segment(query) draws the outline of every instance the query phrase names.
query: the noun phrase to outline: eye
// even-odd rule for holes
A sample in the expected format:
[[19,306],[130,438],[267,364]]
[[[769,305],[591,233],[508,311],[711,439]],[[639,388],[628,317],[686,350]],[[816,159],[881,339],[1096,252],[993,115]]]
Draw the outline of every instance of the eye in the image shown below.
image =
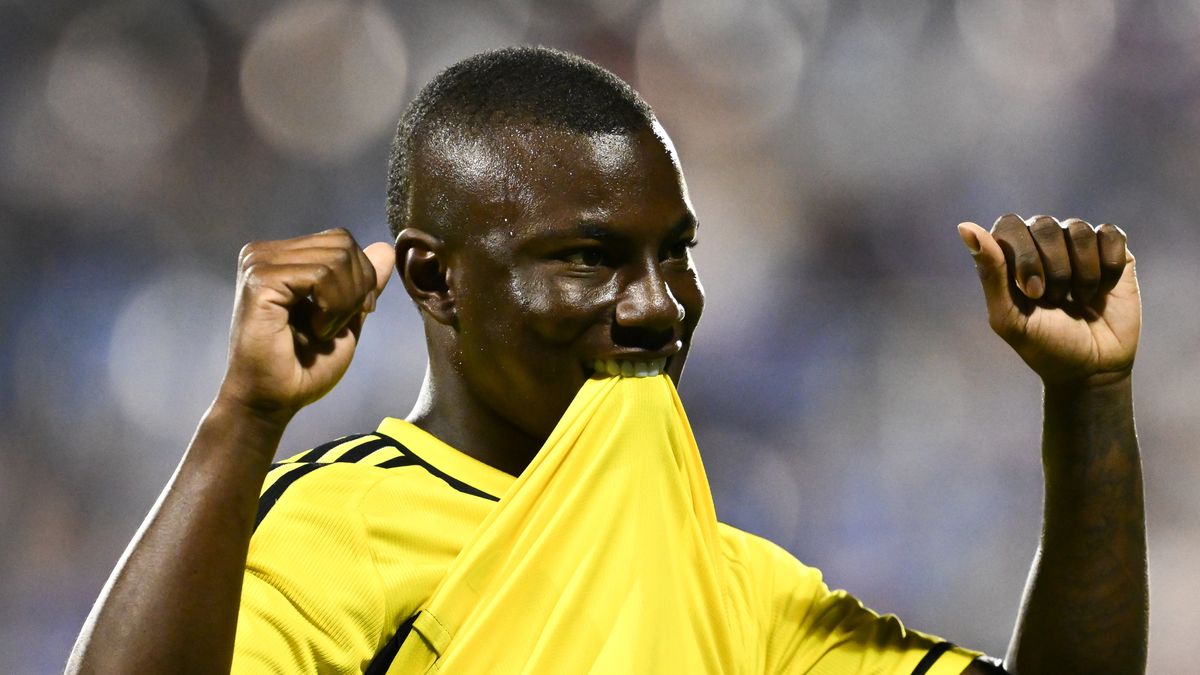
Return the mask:
[[569,252],[562,257],[565,262],[582,267],[599,267],[607,263],[607,257],[602,249],[594,248],[584,248]]
[[685,261],[688,255],[688,250],[696,246],[698,242],[694,239],[686,239],[678,242],[667,249],[665,256],[665,260],[670,261]]

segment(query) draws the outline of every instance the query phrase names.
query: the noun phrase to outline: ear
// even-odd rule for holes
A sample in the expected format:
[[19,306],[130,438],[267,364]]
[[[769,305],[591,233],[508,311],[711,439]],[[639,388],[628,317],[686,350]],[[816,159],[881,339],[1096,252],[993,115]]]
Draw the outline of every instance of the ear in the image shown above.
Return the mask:
[[398,272],[409,295],[422,311],[428,313],[434,320],[446,325],[453,325],[456,315],[454,294],[451,288],[451,271],[448,264],[445,243],[440,238],[415,228],[406,228],[397,235],[395,247]]

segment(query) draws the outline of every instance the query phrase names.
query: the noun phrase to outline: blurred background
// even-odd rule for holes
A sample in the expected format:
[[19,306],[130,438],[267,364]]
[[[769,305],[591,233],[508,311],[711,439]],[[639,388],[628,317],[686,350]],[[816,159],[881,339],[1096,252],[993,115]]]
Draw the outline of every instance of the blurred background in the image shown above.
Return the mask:
[[[1144,289],[1144,330],[1136,374],[1136,403],[1146,471],[1152,584],[1151,673],[1192,673],[1200,617],[1196,559],[1200,559],[1200,318],[1195,291],[1200,287],[1200,0],[938,0],[520,0],[482,1],[0,0],[0,673],[59,672],[84,617],[123,548],[171,473],[222,375],[237,252],[243,243],[345,226],[363,243],[387,238],[383,211],[387,146],[404,105],[437,70],[485,48],[535,42],[575,51],[613,70],[639,88],[675,138],[703,227],[696,254],[710,298],[682,389],[723,520],[775,540],[877,609],[967,646],[1003,655],[1037,539],[1040,514],[1039,381],[989,329],[972,264],[953,228],[962,219],[989,225],[1005,211],[1116,222],[1128,231]],[[289,454],[408,412],[424,369],[423,340],[415,310],[395,285],[369,323],[355,364],[336,391],[295,419],[280,451]]]

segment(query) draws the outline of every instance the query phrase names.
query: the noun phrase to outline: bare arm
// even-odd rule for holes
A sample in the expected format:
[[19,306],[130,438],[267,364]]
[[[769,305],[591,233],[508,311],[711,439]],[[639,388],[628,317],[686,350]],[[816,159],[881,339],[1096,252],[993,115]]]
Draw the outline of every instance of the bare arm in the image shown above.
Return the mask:
[[1109,224],[1094,228],[1078,219],[1060,223],[1042,216],[1025,221],[1011,215],[1000,218],[990,233],[971,223],[959,227],[964,241],[974,254],[987,299],[990,323],[1044,382],[1043,458],[1045,497],[1042,536],[1005,664],[1008,672],[1024,675],[1071,672],[1144,673],[1148,630],[1148,598],[1145,529],[1140,459],[1133,417],[1131,373],[1140,331],[1140,298],[1133,257],[1127,250],[1124,233]]
[[387,281],[395,257],[389,244],[376,244],[363,253],[346,231],[329,231],[304,238],[246,246],[241,256],[228,366],[218,397],[201,422],[176,472],[118,564],[85,623],[67,664],[68,673],[228,673],[232,660],[243,573],[260,488],[285,427],[295,413],[333,387],[349,365],[363,321]]
[[1041,546],[1034,562],[1019,619],[1007,660],[1018,673],[1062,672],[1115,673],[1142,673],[1145,667],[1148,606],[1145,533],[1140,461],[1133,421],[1131,384],[1129,378],[1090,387],[1046,386],[1043,455],[1046,488]]
[[177,471],[121,559],[83,627],[66,669],[69,673],[178,672],[227,672],[231,661],[243,570],[260,488],[284,427],[281,423],[260,419],[222,403],[217,403],[206,413]]

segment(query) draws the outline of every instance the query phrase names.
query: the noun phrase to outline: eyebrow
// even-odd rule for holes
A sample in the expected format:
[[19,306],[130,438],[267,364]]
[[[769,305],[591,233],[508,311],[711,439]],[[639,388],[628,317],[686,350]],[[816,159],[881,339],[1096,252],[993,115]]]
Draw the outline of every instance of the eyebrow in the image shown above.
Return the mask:
[[[613,229],[607,222],[585,220],[577,222],[574,232],[562,233],[561,238],[579,238],[592,239],[600,241],[611,241],[625,239],[625,235]],[[699,223],[694,214],[688,212],[683,215],[671,228],[668,232],[666,238],[670,239],[681,235],[691,229],[698,228]]]

